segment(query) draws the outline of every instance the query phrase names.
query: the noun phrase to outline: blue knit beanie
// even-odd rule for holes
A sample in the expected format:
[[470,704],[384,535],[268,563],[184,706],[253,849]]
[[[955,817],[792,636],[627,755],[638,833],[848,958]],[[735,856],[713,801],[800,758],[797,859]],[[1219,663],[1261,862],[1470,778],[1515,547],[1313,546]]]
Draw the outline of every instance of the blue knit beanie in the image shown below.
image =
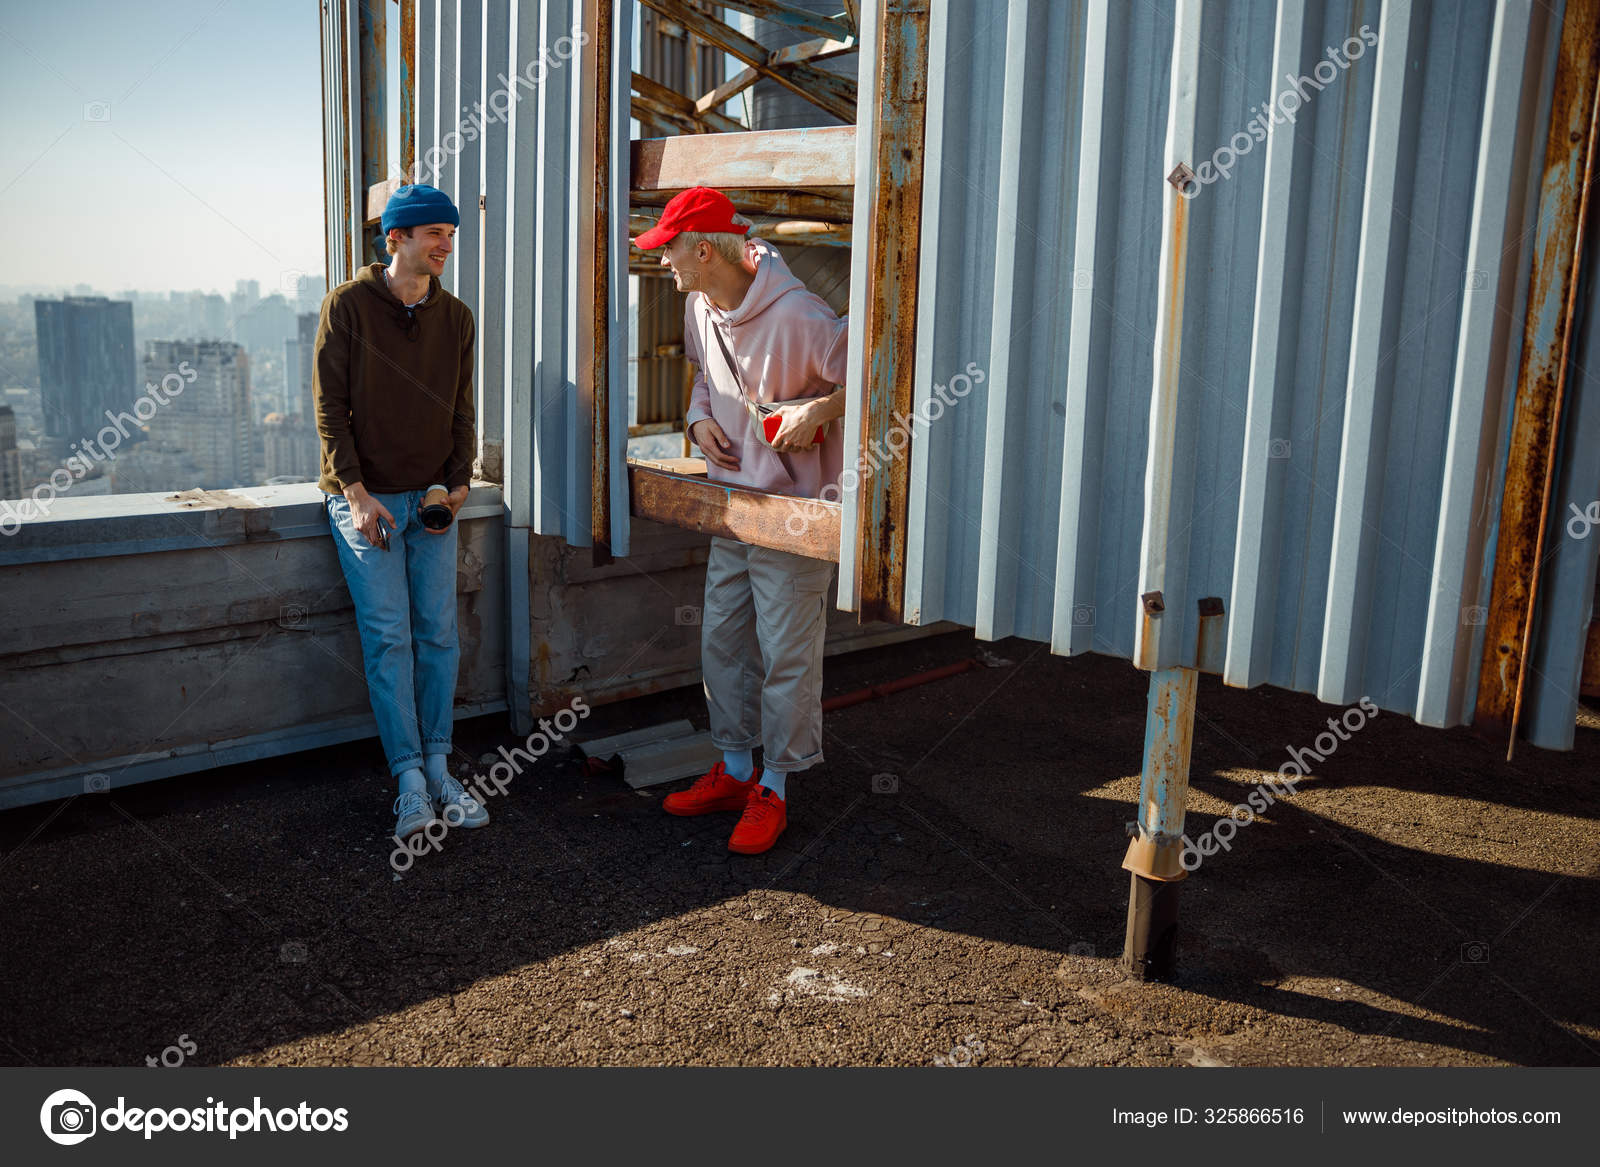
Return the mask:
[[446,194],[433,186],[424,184],[411,184],[398,189],[388,199],[381,217],[381,228],[385,236],[391,229],[446,222],[459,227],[460,217],[457,208]]

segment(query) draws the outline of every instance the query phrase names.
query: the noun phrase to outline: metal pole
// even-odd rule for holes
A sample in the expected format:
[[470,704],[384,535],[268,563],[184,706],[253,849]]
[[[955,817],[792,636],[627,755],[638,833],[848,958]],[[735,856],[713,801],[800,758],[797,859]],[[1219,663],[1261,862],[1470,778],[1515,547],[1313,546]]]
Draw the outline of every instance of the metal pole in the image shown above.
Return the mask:
[[1130,975],[1140,980],[1169,979],[1176,967],[1178,885],[1188,875],[1181,862],[1181,855],[1198,672],[1192,669],[1180,667],[1151,672],[1138,819],[1128,825],[1132,838],[1122,866],[1132,873],[1123,964]]

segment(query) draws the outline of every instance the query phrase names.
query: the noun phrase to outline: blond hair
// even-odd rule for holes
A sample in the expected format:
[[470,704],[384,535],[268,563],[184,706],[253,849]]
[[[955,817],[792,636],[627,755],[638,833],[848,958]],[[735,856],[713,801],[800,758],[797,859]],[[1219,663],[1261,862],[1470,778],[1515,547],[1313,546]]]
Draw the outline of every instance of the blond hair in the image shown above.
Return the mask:
[[[747,233],[683,231],[676,238],[683,240],[691,249],[702,241],[708,243],[725,260],[731,264],[743,264],[746,242],[751,236]],[[750,220],[742,215],[735,213],[730,220],[737,226],[749,227],[753,225]]]

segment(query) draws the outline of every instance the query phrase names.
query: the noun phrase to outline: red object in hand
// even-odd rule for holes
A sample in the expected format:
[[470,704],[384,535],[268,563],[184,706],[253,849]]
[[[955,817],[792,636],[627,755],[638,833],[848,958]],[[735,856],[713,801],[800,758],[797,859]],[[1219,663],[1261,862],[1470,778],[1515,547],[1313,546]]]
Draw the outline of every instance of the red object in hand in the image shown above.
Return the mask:
[[[762,418],[763,431],[766,439],[769,444],[773,441],[782,425],[782,417],[776,414],[772,414]],[[826,426],[818,426],[812,445],[821,443],[824,439]]]

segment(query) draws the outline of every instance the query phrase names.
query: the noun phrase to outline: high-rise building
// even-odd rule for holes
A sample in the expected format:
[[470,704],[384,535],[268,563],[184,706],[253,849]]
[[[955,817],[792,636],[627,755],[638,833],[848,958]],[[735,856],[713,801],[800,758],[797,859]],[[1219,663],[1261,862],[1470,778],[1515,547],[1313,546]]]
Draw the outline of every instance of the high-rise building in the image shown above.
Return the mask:
[[297,312],[319,315],[322,302],[327,295],[327,283],[324,277],[306,275],[299,280]]
[[0,406],[0,499],[19,499],[22,495],[22,473],[18,448],[15,414],[10,406]]
[[263,420],[265,474],[268,480],[289,479],[304,481],[315,481],[320,470],[317,446],[310,440],[315,438],[314,430],[308,435],[307,428],[298,417],[286,417],[279,413],[270,413]]
[[298,371],[293,381],[299,385],[299,396],[290,398],[296,402],[301,416],[311,427],[314,434],[316,424],[313,403],[313,367],[315,352],[315,341],[320,317],[318,312],[306,312],[298,316],[298,340],[297,349]]
[[259,480],[254,467],[248,357],[242,347],[230,341],[148,341],[143,364],[146,382],[160,387],[170,374],[176,373],[186,382],[180,392],[174,392],[148,423],[150,435],[188,452],[201,472],[200,486],[208,489],[257,484]]
[[205,294],[201,299],[199,318],[200,338],[205,339],[221,340],[226,338],[227,330],[227,302],[220,294]]
[[287,302],[282,295],[275,293],[256,303],[250,311],[236,320],[232,338],[253,353],[273,353],[280,351],[283,340],[296,332],[294,316]]
[[134,356],[132,303],[99,297],[68,297],[58,300],[39,299],[34,302],[44,431],[46,436],[68,442],[94,434],[105,422],[105,411],[126,408],[135,395],[137,369]]

